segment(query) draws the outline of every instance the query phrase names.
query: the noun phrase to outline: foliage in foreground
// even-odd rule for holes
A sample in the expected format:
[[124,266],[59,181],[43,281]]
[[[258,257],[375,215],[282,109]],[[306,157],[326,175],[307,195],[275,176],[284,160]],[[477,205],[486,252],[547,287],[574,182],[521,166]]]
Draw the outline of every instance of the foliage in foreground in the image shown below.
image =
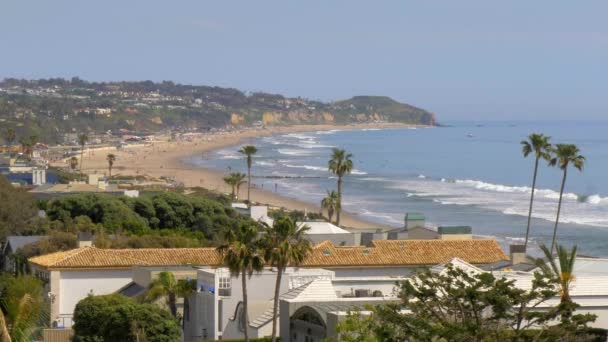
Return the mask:
[[31,340],[36,331],[36,327],[48,318],[48,309],[43,300],[42,293],[43,289],[42,284],[39,280],[31,276],[22,276],[14,277],[4,274],[0,278],[0,321],[0,337],[0,341],[6,340],[4,335],[8,334],[13,341],[19,342]]
[[388,305],[369,308],[372,314],[364,315],[358,312],[350,313],[346,320],[340,323],[338,329],[340,340],[349,342],[394,341],[517,341],[525,340],[544,341],[577,341],[586,340],[584,336],[587,331],[586,324],[595,320],[595,316],[587,314],[571,314],[579,306],[572,302],[562,302],[555,306],[537,310],[550,299],[559,295],[554,278],[545,275],[539,272],[535,273],[531,289],[526,291],[515,287],[514,281],[496,277],[490,273],[472,274],[449,265],[444,272],[438,273],[427,271],[420,274],[415,278],[400,283],[400,304]]
[[74,312],[74,342],[126,341],[169,342],[179,341],[181,333],[177,320],[173,318],[169,312],[153,304],[141,304],[132,299],[116,294],[99,296],[91,296],[80,301],[77,305]]

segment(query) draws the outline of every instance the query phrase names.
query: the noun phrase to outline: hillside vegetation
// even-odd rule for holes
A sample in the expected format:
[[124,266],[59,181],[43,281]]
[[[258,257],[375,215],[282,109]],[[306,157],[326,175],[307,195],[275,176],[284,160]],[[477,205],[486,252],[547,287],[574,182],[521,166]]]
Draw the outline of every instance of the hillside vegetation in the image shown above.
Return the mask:
[[36,135],[47,143],[60,142],[64,133],[120,131],[155,132],[167,129],[176,129],[187,131],[250,125],[339,124],[374,122],[394,122],[425,125],[435,125],[435,116],[428,111],[381,96],[357,96],[347,100],[328,103],[301,98],[290,98],[275,94],[261,93],[246,93],[236,89],[205,86],[184,85],[166,81],[159,83],[149,81],[137,82],[110,82],[106,83],[88,82],[75,78],[69,80],[59,79],[24,80],[6,79],[0,82],[0,130],[14,128],[20,136]]

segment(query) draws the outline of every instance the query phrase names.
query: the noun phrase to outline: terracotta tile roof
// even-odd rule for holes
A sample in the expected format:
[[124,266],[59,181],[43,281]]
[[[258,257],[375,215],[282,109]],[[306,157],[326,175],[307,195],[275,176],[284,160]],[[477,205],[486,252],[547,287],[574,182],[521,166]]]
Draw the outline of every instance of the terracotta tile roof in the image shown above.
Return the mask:
[[219,265],[221,262],[221,258],[214,248],[186,248],[164,249],[159,248],[143,249],[100,249],[92,247],[84,247],[77,249],[34,257],[29,259],[30,263],[51,269],[72,268],[128,268],[134,266],[171,266],[192,264],[193,265]]
[[459,258],[469,263],[476,264],[486,264],[509,259],[494,239],[474,239],[472,240],[381,240],[373,241],[370,247],[361,246],[351,247],[338,247],[327,241],[318,244],[313,248],[313,252],[302,265],[310,267],[348,266],[431,265],[447,262],[453,258]]
[[[422,265],[434,265],[447,262],[453,258],[459,258],[466,262],[473,264],[486,264],[509,259],[495,240],[484,239],[482,240],[381,240],[372,242],[372,246],[338,247],[327,241],[315,245],[311,254],[301,266],[308,267],[373,266]],[[179,265],[218,266],[222,264],[221,256],[214,248],[130,249],[100,249],[92,247],[85,247],[77,249],[30,258],[30,263],[49,269],[78,268],[128,268],[134,266],[175,266]]]

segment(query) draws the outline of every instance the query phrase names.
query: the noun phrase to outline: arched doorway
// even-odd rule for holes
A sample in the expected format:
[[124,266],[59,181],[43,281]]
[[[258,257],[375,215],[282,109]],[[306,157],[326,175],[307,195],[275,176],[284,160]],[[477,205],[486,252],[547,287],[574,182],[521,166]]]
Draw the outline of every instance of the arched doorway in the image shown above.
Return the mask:
[[298,309],[290,318],[290,341],[295,342],[320,342],[327,336],[326,323],[321,313],[314,308],[307,306]]

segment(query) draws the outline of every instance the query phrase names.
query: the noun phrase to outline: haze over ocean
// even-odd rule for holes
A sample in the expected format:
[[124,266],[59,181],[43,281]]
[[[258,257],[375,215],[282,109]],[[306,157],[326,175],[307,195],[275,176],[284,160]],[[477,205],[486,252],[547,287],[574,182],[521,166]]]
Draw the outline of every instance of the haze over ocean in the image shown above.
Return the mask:
[[[475,234],[495,236],[505,245],[523,241],[534,160],[522,157],[520,141],[533,132],[541,132],[552,137],[552,143],[576,143],[588,160],[584,172],[570,170],[566,187],[558,237],[561,243],[568,245],[577,244],[582,255],[608,256],[605,243],[608,239],[608,179],[605,173],[608,168],[608,122],[453,122],[450,127],[426,129],[407,129],[311,132],[261,138],[250,141],[260,149],[253,166],[254,175],[274,178],[255,178],[255,184],[273,192],[276,186],[281,194],[319,204],[327,189],[335,189],[335,181],[326,168],[332,146],[343,148],[354,154],[355,171],[345,179],[344,209],[372,221],[401,228],[405,212],[423,212],[431,225],[471,225]],[[550,242],[562,172],[544,165],[540,168],[531,237],[533,245]],[[224,170],[245,170],[245,164],[236,146],[193,158],[189,161],[197,165]]]

